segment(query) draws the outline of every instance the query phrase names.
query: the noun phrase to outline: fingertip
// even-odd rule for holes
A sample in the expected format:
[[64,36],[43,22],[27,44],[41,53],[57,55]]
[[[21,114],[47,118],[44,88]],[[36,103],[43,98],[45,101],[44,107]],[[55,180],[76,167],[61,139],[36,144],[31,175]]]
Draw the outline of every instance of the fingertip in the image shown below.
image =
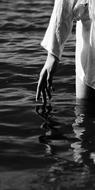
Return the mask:
[[36,97],[36,103],[39,99],[39,94],[37,90]]
[[38,102],[40,97],[38,93],[36,96],[36,102]]
[[38,102],[38,98],[36,96],[36,102]]
[[43,89],[42,92],[42,101],[45,106],[47,103],[47,101],[45,89]]
[[36,95],[36,101],[38,101],[40,97],[41,92],[41,88],[39,87],[39,83],[37,88]]

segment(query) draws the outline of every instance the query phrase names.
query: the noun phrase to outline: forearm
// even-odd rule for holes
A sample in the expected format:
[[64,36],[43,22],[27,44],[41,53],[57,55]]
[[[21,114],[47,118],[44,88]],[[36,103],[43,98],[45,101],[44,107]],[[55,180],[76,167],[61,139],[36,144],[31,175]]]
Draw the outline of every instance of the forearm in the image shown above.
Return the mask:
[[46,67],[50,69],[50,71],[52,71],[54,73],[59,62],[59,59],[57,57],[50,53],[48,53],[47,58],[45,64]]

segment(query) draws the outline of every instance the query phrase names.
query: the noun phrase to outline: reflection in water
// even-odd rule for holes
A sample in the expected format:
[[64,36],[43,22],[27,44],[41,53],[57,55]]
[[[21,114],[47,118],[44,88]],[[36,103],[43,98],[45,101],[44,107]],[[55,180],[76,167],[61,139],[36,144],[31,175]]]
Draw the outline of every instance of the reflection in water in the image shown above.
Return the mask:
[[75,161],[83,163],[89,166],[93,166],[94,168],[94,164],[95,156],[94,158],[95,152],[95,109],[93,105],[95,105],[92,103],[77,105],[75,111],[76,116],[75,123],[74,122],[72,126],[76,137],[80,139],[80,142],[76,143],[76,142],[71,145],[74,150],[74,155]]
[[[89,189],[88,185],[93,188],[92,184],[95,170],[95,117],[95,109],[91,103],[88,104],[83,102],[81,103],[76,104],[75,109],[75,119],[73,123],[72,124],[72,128],[73,134],[72,136],[64,134],[66,133],[61,131],[61,123],[57,121],[53,120],[51,112],[52,112],[52,108],[51,105],[50,105],[46,107],[42,106],[38,106],[37,108],[37,112],[44,120],[44,121],[41,125],[42,133],[39,138],[40,143],[42,143],[46,145],[46,154],[50,154],[58,158],[58,163],[57,163],[50,168],[49,173],[50,180],[56,182],[57,179],[60,178],[60,180],[62,187],[66,187],[67,183],[66,182],[70,183],[71,181],[71,188],[74,184],[76,185],[77,184],[81,189],[86,187],[86,189]],[[68,181],[65,175],[64,177],[64,173],[68,175]],[[70,158],[69,163],[70,164],[66,164],[68,163],[67,158]],[[61,156],[60,154],[60,150],[61,151],[65,152],[65,154],[61,152]],[[59,172],[60,177],[57,176]],[[62,182],[63,177],[64,178],[64,182]],[[68,157],[68,154],[70,154],[70,157]]]
[[52,141],[56,141],[58,142],[59,140],[59,143],[60,141],[59,146],[61,146],[63,139],[64,141],[68,140],[68,136],[67,138],[62,132],[60,127],[60,123],[59,122],[52,119],[51,113],[52,109],[51,105],[47,106],[47,107],[43,105],[39,107],[38,105],[36,108],[36,110],[40,117],[41,117],[45,120],[44,121],[41,125],[42,133],[40,137],[39,138],[40,143],[44,143],[46,146],[46,153],[50,154],[54,154],[55,153],[56,155]]

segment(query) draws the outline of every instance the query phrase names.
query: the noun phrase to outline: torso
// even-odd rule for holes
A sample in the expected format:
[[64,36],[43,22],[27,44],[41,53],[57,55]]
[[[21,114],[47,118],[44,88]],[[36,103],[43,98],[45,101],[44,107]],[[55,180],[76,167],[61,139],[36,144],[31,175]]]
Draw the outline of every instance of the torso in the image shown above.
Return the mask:
[[[89,16],[88,4],[87,6],[87,3],[85,7],[84,8],[84,12],[82,8],[83,7],[77,7],[77,11],[78,15],[76,15],[77,21],[78,19],[76,26],[76,74],[79,78],[80,76],[81,81],[85,81],[86,84],[95,89],[95,21],[91,20]],[[80,17],[80,18],[78,17],[79,15]]]

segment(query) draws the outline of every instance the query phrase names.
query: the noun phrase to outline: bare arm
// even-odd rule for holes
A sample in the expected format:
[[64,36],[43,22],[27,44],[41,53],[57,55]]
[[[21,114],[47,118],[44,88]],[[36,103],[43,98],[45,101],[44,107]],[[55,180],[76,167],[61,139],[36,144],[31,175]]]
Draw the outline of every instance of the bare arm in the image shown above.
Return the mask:
[[39,100],[42,94],[42,98],[45,105],[47,101],[47,96],[50,100],[51,99],[51,95],[52,83],[53,76],[56,70],[57,65],[59,61],[58,58],[53,55],[49,53],[46,60],[45,64],[42,69],[40,73],[40,75],[38,83],[36,96],[36,100]]
[[50,99],[51,97],[51,92],[52,82],[53,76],[56,70],[57,65],[58,65],[61,54],[64,47],[64,44],[70,33],[72,28],[73,21],[72,16],[73,16],[72,9],[74,0],[55,0],[54,8],[52,14],[49,24],[49,25],[45,34],[44,38],[42,42],[42,46],[48,51],[48,55],[45,64],[42,69],[40,75],[38,83],[36,96],[36,100],[39,100],[42,94],[43,101],[46,105],[47,97]]

